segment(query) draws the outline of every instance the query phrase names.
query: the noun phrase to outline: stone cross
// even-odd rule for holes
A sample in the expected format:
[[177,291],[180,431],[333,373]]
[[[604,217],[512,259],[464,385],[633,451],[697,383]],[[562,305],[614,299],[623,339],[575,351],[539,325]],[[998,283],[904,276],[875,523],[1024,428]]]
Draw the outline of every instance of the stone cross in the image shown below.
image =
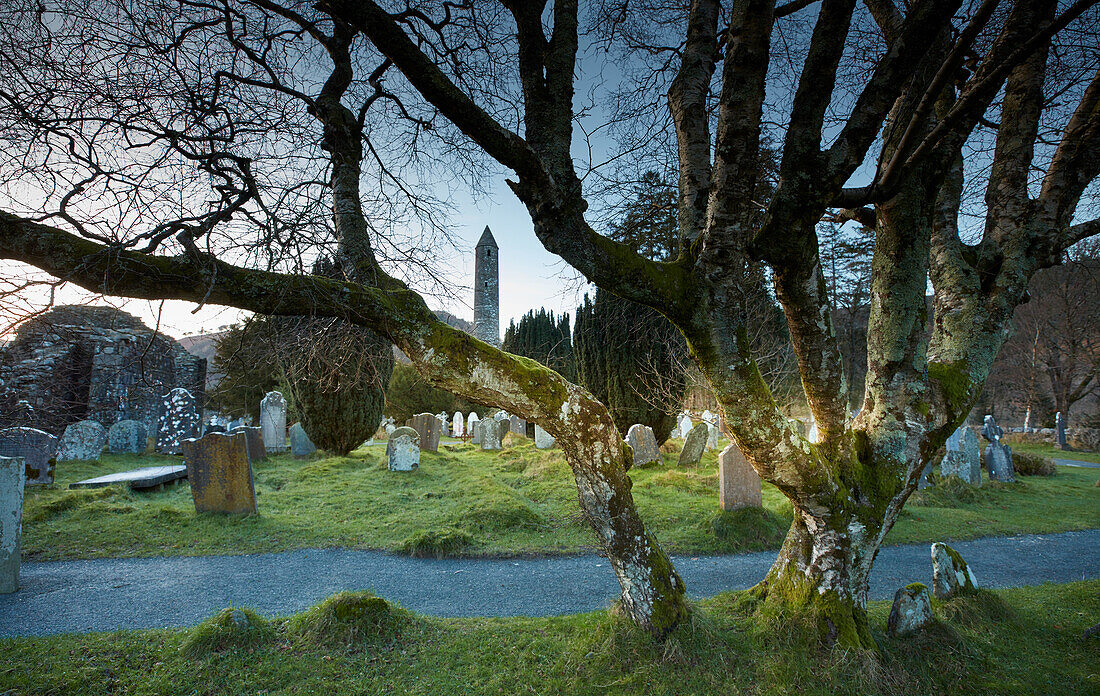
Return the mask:
[[421,439],[419,432],[415,429],[410,427],[402,427],[396,429],[390,434],[386,451],[389,471],[413,471],[419,468],[420,461]]
[[54,480],[55,455],[58,447],[58,438],[51,434],[34,428],[24,427],[16,427],[0,430],[0,456],[24,458],[26,485],[51,485]]
[[706,423],[699,423],[692,428],[685,438],[684,445],[678,461],[678,466],[683,467],[697,466],[706,447],[709,431],[709,425]]
[[0,594],[12,593],[18,590],[21,559],[21,531],[24,490],[26,480],[25,463],[22,457],[12,457],[0,456]]
[[272,452],[285,453],[287,446],[287,430],[286,426],[287,414],[287,402],[281,393],[277,391],[271,391],[266,394],[261,401],[260,408],[260,425],[262,438],[268,451]]
[[196,512],[245,513],[256,513],[257,509],[246,435],[239,431],[233,434],[212,433],[198,439],[183,440],[182,447]]
[[108,429],[108,449],[112,454],[129,453],[141,454],[146,451],[148,438],[145,424],[137,420],[119,420]]
[[633,424],[628,431],[626,441],[631,447],[633,451],[633,462],[626,462],[640,468],[654,462],[660,462],[661,458],[655,435],[651,427],[641,424]]
[[744,507],[762,507],[762,498],[761,479],[734,442],[719,453],[718,477],[719,481],[719,505],[722,510],[729,511]]
[[434,415],[427,413],[421,413],[414,416],[406,422],[406,427],[411,427],[417,431],[420,437],[419,443],[422,450],[426,451],[437,452],[441,435],[441,422]]
[[184,388],[174,388],[162,398],[162,413],[157,433],[156,447],[158,451],[167,454],[180,454],[182,450],[182,441],[200,437],[201,421],[201,413],[196,398]]
[[104,426],[94,420],[84,420],[68,425],[65,429],[59,442],[56,461],[98,461],[103,449],[107,442],[108,432]]

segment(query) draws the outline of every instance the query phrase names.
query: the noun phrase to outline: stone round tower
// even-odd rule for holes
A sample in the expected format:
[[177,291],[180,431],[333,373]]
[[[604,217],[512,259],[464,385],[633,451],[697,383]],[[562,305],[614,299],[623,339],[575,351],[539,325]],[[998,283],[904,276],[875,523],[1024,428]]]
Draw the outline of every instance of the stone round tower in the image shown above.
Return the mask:
[[474,336],[496,347],[500,347],[499,315],[499,273],[498,260],[499,248],[488,226],[487,225],[475,249],[474,306]]

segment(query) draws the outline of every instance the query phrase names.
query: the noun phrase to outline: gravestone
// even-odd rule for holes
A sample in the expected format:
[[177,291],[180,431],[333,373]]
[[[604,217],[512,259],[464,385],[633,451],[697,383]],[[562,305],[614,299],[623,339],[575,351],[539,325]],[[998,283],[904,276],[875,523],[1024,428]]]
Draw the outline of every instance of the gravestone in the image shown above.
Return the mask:
[[198,439],[183,440],[182,447],[196,512],[251,513],[257,512],[252,472],[248,454],[247,437],[243,432],[232,434],[213,433]]
[[84,420],[68,425],[60,438],[56,460],[60,462],[65,461],[81,460],[88,461],[98,461],[107,440],[107,429],[98,422],[90,420]]
[[482,450],[502,450],[502,433],[503,427],[500,422],[494,418],[481,419],[478,424],[480,437],[480,445]]
[[896,592],[888,619],[887,632],[890,636],[900,637],[920,629],[932,622],[932,613],[929,594],[926,586],[921,583],[912,583]]
[[12,593],[18,590],[21,559],[21,528],[24,491],[26,480],[25,463],[22,457],[14,457],[0,456],[0,594]]
[[51,485],[54,480],[55,455],[57,450],[58,438],[41,430],[27,427],[15,427],[0,430],[0,456],[24,458],[26,485]]
[[266,459],[266,447],[263,439],[261,427],[240,426],[229,431],[229,434],[234,434],[240,432],[245,435],[250,463],[261,461]]
[[535,423],[534,436],[535,447],[538,449],[549,449],[555,446],[555,438],[548,433],[539,425]]
[[184,388],[174,388],[163,397],[161,415],[156,438],[156,448],[159,452],[167,454],[180,454],[182,450],[182,441],[199,437],[201,426],[201,413],[196,398]]
[[472,412],[469,415],[467,422],[467,431],[471,436],[471,440],[472,444],[481,444],[481,431],[479,426],[480,420],[476,413]]
[[418,469],[420,461],[421,438],[419,433],[416,429],[409,427],[396,428],[390,435],[387,445],[387,453],[388,467],[390,471],[413,471]]
[[716,449],[719,443],[720,432],[718,427],[714,423],[707,422],[708,428],[707,449],[709,450]]
[[677,464],[681,467],[686,467],[698,465],[706,445],[709,433],[709,426],[705,423],[699,423],[692,428],[685,438],[684,445]]
[[464,424],[465,426],[463,415],[461,412],[455,412],[452,421],[452,436],[462,438],[465,434]]
[[87,479],[69,485],[69,489],[90,488],[95,488],[127,482],[132,490],[140,490],[152,488],[162,484],[187,477],[187,465],[169,465],[148,467]]
[[981,434],[990,443],[985,449],[985,461],[991,479],[1003,482],[1014,482],[1015,480],[1010,448],[1002,443],[1003,429],[997,425],[992,415],[985,415]]
[[296,423],[289,428],[290,446],[292,455],[299,458],[306,457],[316,452],[317,449],[300,423]]
[[925,465],[920,474],[920,477],[918,481],[918,489],[923,489],[931,486],[932,463],[929,460]]
[[719,481],[719,502],[721,510],[730,511],[745,507],[762,507],[762,498],[761,479],[734,442],[719,453],[718,477]]
[[941,476],[955,476],[974,486],[981,486],[981,467],[980,444],[977,436],[970,427],[963,425],[948,438],[946,445],[946,453],[941,463]]
[[1065,424],[1065,419],[1061,412],[1057,412],[1055,421],[1056,441],[1056,445],[1059,449],[1064,450],[1068,449],[1067,442]]
[[440,425],[441,437],[448,437],[451,435],[450,430],[450,422],[445,413],[436,414],[436,418],[440,421]]
[[498,422],[507,420],[511,417],[506,411],[500,410],[493,414],[492,418]]
[[526,420],[518,416],[512,415],[509,420],[509,427],[511,433],[525,437],[527,433],[527,425]]
[[140,454],[146,451],[148,435],[145,424],[136,420],[121,420],[112,425],[108,430],[108,449],[112,454],[131,453]]
[[437,452],[441,435],[441,422],[434,415],[427,413],[421,413],[414,416],[406,422],[406,426],[415,429],[418,433],[420,437],[419,443],[422,450],[426,451]]
[[206,426],[204,433],[226,433],[227,431],[226,426],[219,424],[212,423]]
[[286,451],[287,445],[287,431],[286,427],[287,407],[286,400],[279,391],[271,391],[266,394],[261,401],[260,408],[260,424],[262,439],[268,451],[282,453]]
[[937,542],[931,545],[931,555],[933,566],[933,592],[938,599],[946,599],[962,591],[978,589],[977,582],[971,569],[958,552],[945,544]]
[[680,437],[686,438],[693,426],[692,420],[687,414],[683,414],[680,419],[679,428]]
[[648,464],[661,461],[660,453],[653,430],[648,426],[641,424],[633,424],[628,431],[626,440],[633,450],[633,461],[627,463],[640,468]]

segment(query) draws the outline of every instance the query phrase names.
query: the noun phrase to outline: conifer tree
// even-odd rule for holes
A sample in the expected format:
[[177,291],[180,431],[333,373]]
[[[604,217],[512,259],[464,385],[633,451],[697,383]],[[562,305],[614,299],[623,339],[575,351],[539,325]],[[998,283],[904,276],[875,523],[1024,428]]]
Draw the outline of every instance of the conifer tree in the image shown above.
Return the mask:
[[576,369],[571,340],[568,313],[555,318],[554,312],[541,308],[537,312],[532,310],[522,317],[518,325],[512,321],[506,331],[502,347],[505,351],[533,359],[554,370],[571,381],[576,380]]

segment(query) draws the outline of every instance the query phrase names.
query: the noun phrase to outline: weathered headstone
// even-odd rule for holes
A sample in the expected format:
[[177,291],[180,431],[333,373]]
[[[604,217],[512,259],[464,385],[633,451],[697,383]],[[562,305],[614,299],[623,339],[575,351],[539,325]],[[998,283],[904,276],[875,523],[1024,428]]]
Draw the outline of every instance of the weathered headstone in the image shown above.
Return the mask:
[[516,415],[511,415],[509,421],[510,432],[514,434],[526,437],[527,429],[527,425],[526,420]]
[[931,555],[933,567],[933,592],[937,598],[946,599],[961,591],[978,589],[977,582],[971,569],[958,552],[945,544],[937,542],[931,545]]
[[287,446],[287,431],[286,427],[287,407],[286,400],[280,392],[276,391],[266,393],[261,401],[260,408],[260,425],[262,438],[267,451],[285,453]]
[[683,414],[680,419],[679,428],[680,437],[686,438],[693,426],[692,420],[687,414]]
[[651,427],[641,424],[634,424],[629,429],[625,440],[631,447],[633,451],[633,462],[627,461],[629,471],[630,463],[639,468],[654,462],[660,462],[661,458],[654,433]]
[[481,439],[480,420],[477,414],[472,411],[469,415],[467,422],[467,431],[471,436],[471,444],[481,444]]
[[26,481],[25,463],[22,457],[14,457],[0,456],[0,595],[18,591],[21,560],[21,530],[24,489]]
[[396,428],[390,435],[387,445],[387,453],[388,467],[390,471],[411,471],[419,469],[420,460],[421,438],[419,433],[416,429],[409,427]]
[[888,619],[887,632],[890,636],[899,637],[920,629],[932,622],[932,615],[930,599],[927,587],[921,583],[912,583],[896,592]]
[[318,450],[300,423],[296,423],[289,428],[291,454],[297,457],[306,457],[316,452]]
[[181,443],[196,512],[253,513],[257,512],[252,472],[248,454],[247,439],[244,433],[238,432],[232,435],[219,433],[208,434],[200,439],[188,439]]
[[502,450],[502,433],[503,427],[500,421],[494,418],[486,418],[478,422],[480,438],[480,445],[482,450]]
[[98,461],[107,440],[107,429],[98,422],[90,420],[83,420],[67,426],[60,439],[56,458],[58,462],[77,460]]
[[1064,450],[1068,449],[1065,424],[1065,419],[1061,412],[1057,412],[1055,420],[1056,440],[1056,446],[1060,449]]
[[981,486],[981,469],[980,444],[977,436],[970,427],[963,425],[950,436],[946,444],[946,453],[941,463],[941,476],[955,476],[974,486]]
[[133,420],[121,420],[112,425],[108,430],[108,449],[112,454],[131,453],[140,454],[145,452],[147,445],[147,428],[141,421]]
[[201,411],[195,397],[184,388],[174,388],[163,397],[161,415],[156,438],[156,448],[159,452],[167,454],[180,454],[182,450],[182,441],[199,437],[201,426]]
[[27,427],[14,427],[0,430],[0,456],[24,458],[26,485],[48,485],[53,483],[55,459],[58,443],[58,438],[41,430]]
[[718,477],[719,481],[719,503],[722,510],[729,511],[744,507],[762,507],[762,497],[761,480],[756,472],[743,455],[735,443],[731,443],[719,453]]
[[990,479],[1002,482],[1015,482],[1014,468],[1011,456],[1011,448],[998,442],[988,444],[985,450],[985,458],[989,473]]
[[510,416],[506,411],[500,410],[493,414],[492,418],[499,422],[509,420]]
[[715,449],[718,447],[720,435],[719,428],[713,423],[707,422],[708,427],[707,450]]
[[460,412],[455,412],[452,421],[452,435],[455,437],[462,437],[466,434],[464,427],[465,426],[463,414]]
[[534,436],[535,446],[538,449],[549,449],[555,446],[555,438],[548,433],[539,425],[535,424]]
[[684,445],[677,464],[681,467],[698,465],[705,448],[709,433],[709,426],[705,423],[699,423],[692,428],[685,438]]
[[229,434],[234,434],[240,432],[245,435],[250,463],[252,463],[266,459],[266,447],[263,439],[261,427],[240,426],[229,431]]
[[415,429],[418,433],[420,437],[419,443],[422,450],[426,451],[437,452],[441,435],[441,424],[438,418],[432,414],[426,413],[421,413],[414,416],[406,422],[406,426]]

